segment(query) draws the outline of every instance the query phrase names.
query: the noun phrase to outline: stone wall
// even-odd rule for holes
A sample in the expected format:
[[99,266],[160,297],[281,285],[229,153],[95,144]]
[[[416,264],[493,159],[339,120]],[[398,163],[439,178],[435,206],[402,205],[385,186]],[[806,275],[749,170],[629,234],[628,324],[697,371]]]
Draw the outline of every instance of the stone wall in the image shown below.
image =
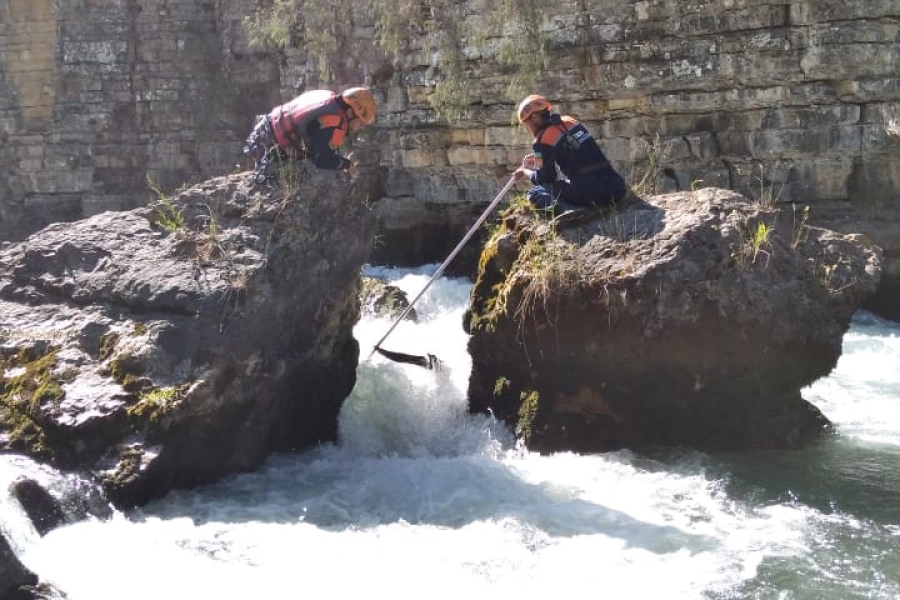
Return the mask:
[[[810,205],[812,221],[843,231],[865,231],[886,249],[888,282],[900,280],[900,6],[895,0],[804,0],[762,3],[749,0],[564,0],[543,5],[542,34],[552,42],[544,56],[535,56],[537,91],[550,97],[562,111],[582,119],[598,136],[612,161],[633,181],[642,179],[651,164],[659,166],[654,186],[662,191],[713,185],[733,188],[755,197]],[[73,219],[107,209],[126,208],[149,199],[148,177],[163,190],[234,169],[254,115],[306,88],[321,87],[313,60],[296,47],[270,54],[249,50],[240,21],[267,0],[0,0],[0,240],[19,237],[50,221]],[[511,77],[497,62],[498,39],[461,46],[472,101],[467,119],[451,123],[437,118],[427,100],[441,76],[440,53],[420,31],[406,38],[398,56],[387,56],[374,44],[372,23],[363,15],[348,13],[336,29],[347,33],[331,66],[338,79],[331,87],[367,82],[376,89],[381,108],[378,122],[356,144],[378,146],[384,185],[378,209],[386,232],[433,231],[451,224],[443,249],[454,244],[479,205],[490,200],[528,149],[528,138],[510,123],[515,101],[505,94]],[[468,0],[464,18],[472,23],[485,22],[495,2]]]
[[[614,163],[633,180],[641,178],[649,155],[660,165],[658,187],[664,191],[711,185],[738,189],[752,196],[812,204],[813,219],[898,219],[900,210],[900,5],[889,1],[834,2],[825,0],[770,3],[734,0],[690,2],[559,2],[550,7],[543,29],[554,41],[548,68],[540,74],[539,92],[551,97],[561,110],[582,119],[596,132]],[[471,178],[472,172],[508,171],[526,149],[509,125],[510,104],[505,104],[489,57],[480,56],[469,66],[479,91],[476,120],[469,128],[448,129],[423,125],[420,98],[428,91],[416,81],[427,81],[427,65],[415,62],[411,52],[394,80],[405,94],[387,92],[390,109],[413,118],[390,120],[392,152],[386,149],[397,185],[386,188],[389,197],[418,191],[446,167]],[[453,186],[435,185],[434,201],[444,201],[458,189],[472,188],[458,178]],[[900,239],[875,228],[883,243],[896,246]],[[475,195],[488,198],[488,188]]]
[[76,219],[109,209],[128,209],[148,201],[152,186],[169,191],[183,184],[232,170],[240,155],[239,139],[243,139],[254,111],[277,100],[278,63],[268,56],[255,56],[245,49],[240,22],[246,10],[241,2],[145,0],[0,0],[0,239],[17,239],[48,223]]

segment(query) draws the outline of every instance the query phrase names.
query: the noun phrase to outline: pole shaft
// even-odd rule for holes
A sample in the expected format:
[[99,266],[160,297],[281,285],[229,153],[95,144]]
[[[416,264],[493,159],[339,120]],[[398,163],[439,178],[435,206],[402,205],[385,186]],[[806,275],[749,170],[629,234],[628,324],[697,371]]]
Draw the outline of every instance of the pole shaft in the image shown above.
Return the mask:
[[515,182],[514,175],[500,191],[458,244],[450,254],[438,268],[425,285],[404,310],[391,326],[381,339],[376,343],[372,352],[369,356],[369,359],[395,328],[409,313],[412,309],[414,305],[435,280],[441,275],[449,264],[461,250],[464,245],[474,234],[477,229],[486,219],[502,199]]

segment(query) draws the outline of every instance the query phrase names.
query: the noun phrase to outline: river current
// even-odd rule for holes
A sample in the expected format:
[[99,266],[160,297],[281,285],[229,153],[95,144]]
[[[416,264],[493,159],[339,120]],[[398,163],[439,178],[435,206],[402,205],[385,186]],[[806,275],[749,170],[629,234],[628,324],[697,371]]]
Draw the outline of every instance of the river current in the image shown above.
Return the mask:
[[[851,600],[900,598],[900,325],[859,311],[843,341],[843,354],[833,373],[803,391],[835,424],[835,433],[800,451],[718,456],[676,450],[647,455],[624,451],[585,456],[565,452],[541,457],[517,446],[499,422],[466,413],[465,394],[470,363],[461,322],[471,285],[466,279],[440,278],[416,304],[419,323],[402,322],[383,347],[418,354],[435,353],[446,367],[438,373],[368,355],[392,321],[366,317],[355,328],[362,349],[357,386],[342,410],[338,443],[270,459],[259,469],[196,490],[172,492],[159,501],[106,521],[92,520],[62,527],[41,538],[12,501],[0,497],[0,524],[29,567],[75,600],[306,598],[319,595],[350,599],[374,594],[389,598],[537,598]],[[435,266],[411,270],[371,269],[414,296],[422,287]],[[0,486],[23,473],[41,479],[43,470],[26,460],[0,457]]]

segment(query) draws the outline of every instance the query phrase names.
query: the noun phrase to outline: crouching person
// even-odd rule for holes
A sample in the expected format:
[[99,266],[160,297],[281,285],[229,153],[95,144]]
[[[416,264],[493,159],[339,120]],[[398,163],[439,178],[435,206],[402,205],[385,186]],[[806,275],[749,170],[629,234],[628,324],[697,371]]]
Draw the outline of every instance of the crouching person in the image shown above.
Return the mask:
[[[514,174],[517,181],[528,178],[533,185],[525,194],[534,207],[548,210],[559,208],[598,206],[602,207],[611,206],[625,197],[627,189],[624,179],[612,166],[588,130],[574,118],[551,112],[552,106],[547,99],[539,95],[530,95],[521,102],[517,110],[518,121],[535,137],[532,146],[533,153],[526,156]],[[564,177],[558,177],[557,166]]]
[[318,168],[346,171],[351,176],[356,175],[356,165],[348,158],[341,155],[338,151],[349,131],[360,129],[374,122],[377,109],[373,94],[367,88],[354,87],[337,94],[328,90],[315,90],[306,92],[286,103],[275,107],[268,114],[258,116],[254,127],[247,139],[244,148],[244,153],[254,159],[254,167],[257,182],[263,182],[272,175],[272,168],[278,160],[288,159],[299,160],[308,159]]

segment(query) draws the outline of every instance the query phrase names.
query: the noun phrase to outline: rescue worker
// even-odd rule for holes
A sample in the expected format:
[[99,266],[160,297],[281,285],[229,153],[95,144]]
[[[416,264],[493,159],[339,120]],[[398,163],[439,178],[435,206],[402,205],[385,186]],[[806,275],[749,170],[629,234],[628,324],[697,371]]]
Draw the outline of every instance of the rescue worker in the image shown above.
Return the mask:
[[[533,185],[525,195],[536,209],[547,209],[592,206],[611,206],[625,197],[627,189],[623,178],[614,169],[590,133],[583,124],[571,117],[553,113],[551,103],[542,95],[529,95],[519,105],[517,111],[518,120],[535,137],[532,145],[533,153],[525,156],[520,167],[513,174],[517,181],[528,178]],[[558,176],[557,165],[563,177]]]
[[374,123],[377,107],[372,91],[363,87],[351,87],[338,94],[328,90],[316,90],[305,92],[286,103],[275,107],[266,115],[258,115],[256,123],[244,146],[244,153],[253,157],[257,181],[261,182],[271,176],[274,163],[278,158],[304,159],[308,157],[316,167],[324,169],[343,170],[353,177],[356,173],[356,165],[348,158],[341,155],[338,151],[349,131],[358,129]]

